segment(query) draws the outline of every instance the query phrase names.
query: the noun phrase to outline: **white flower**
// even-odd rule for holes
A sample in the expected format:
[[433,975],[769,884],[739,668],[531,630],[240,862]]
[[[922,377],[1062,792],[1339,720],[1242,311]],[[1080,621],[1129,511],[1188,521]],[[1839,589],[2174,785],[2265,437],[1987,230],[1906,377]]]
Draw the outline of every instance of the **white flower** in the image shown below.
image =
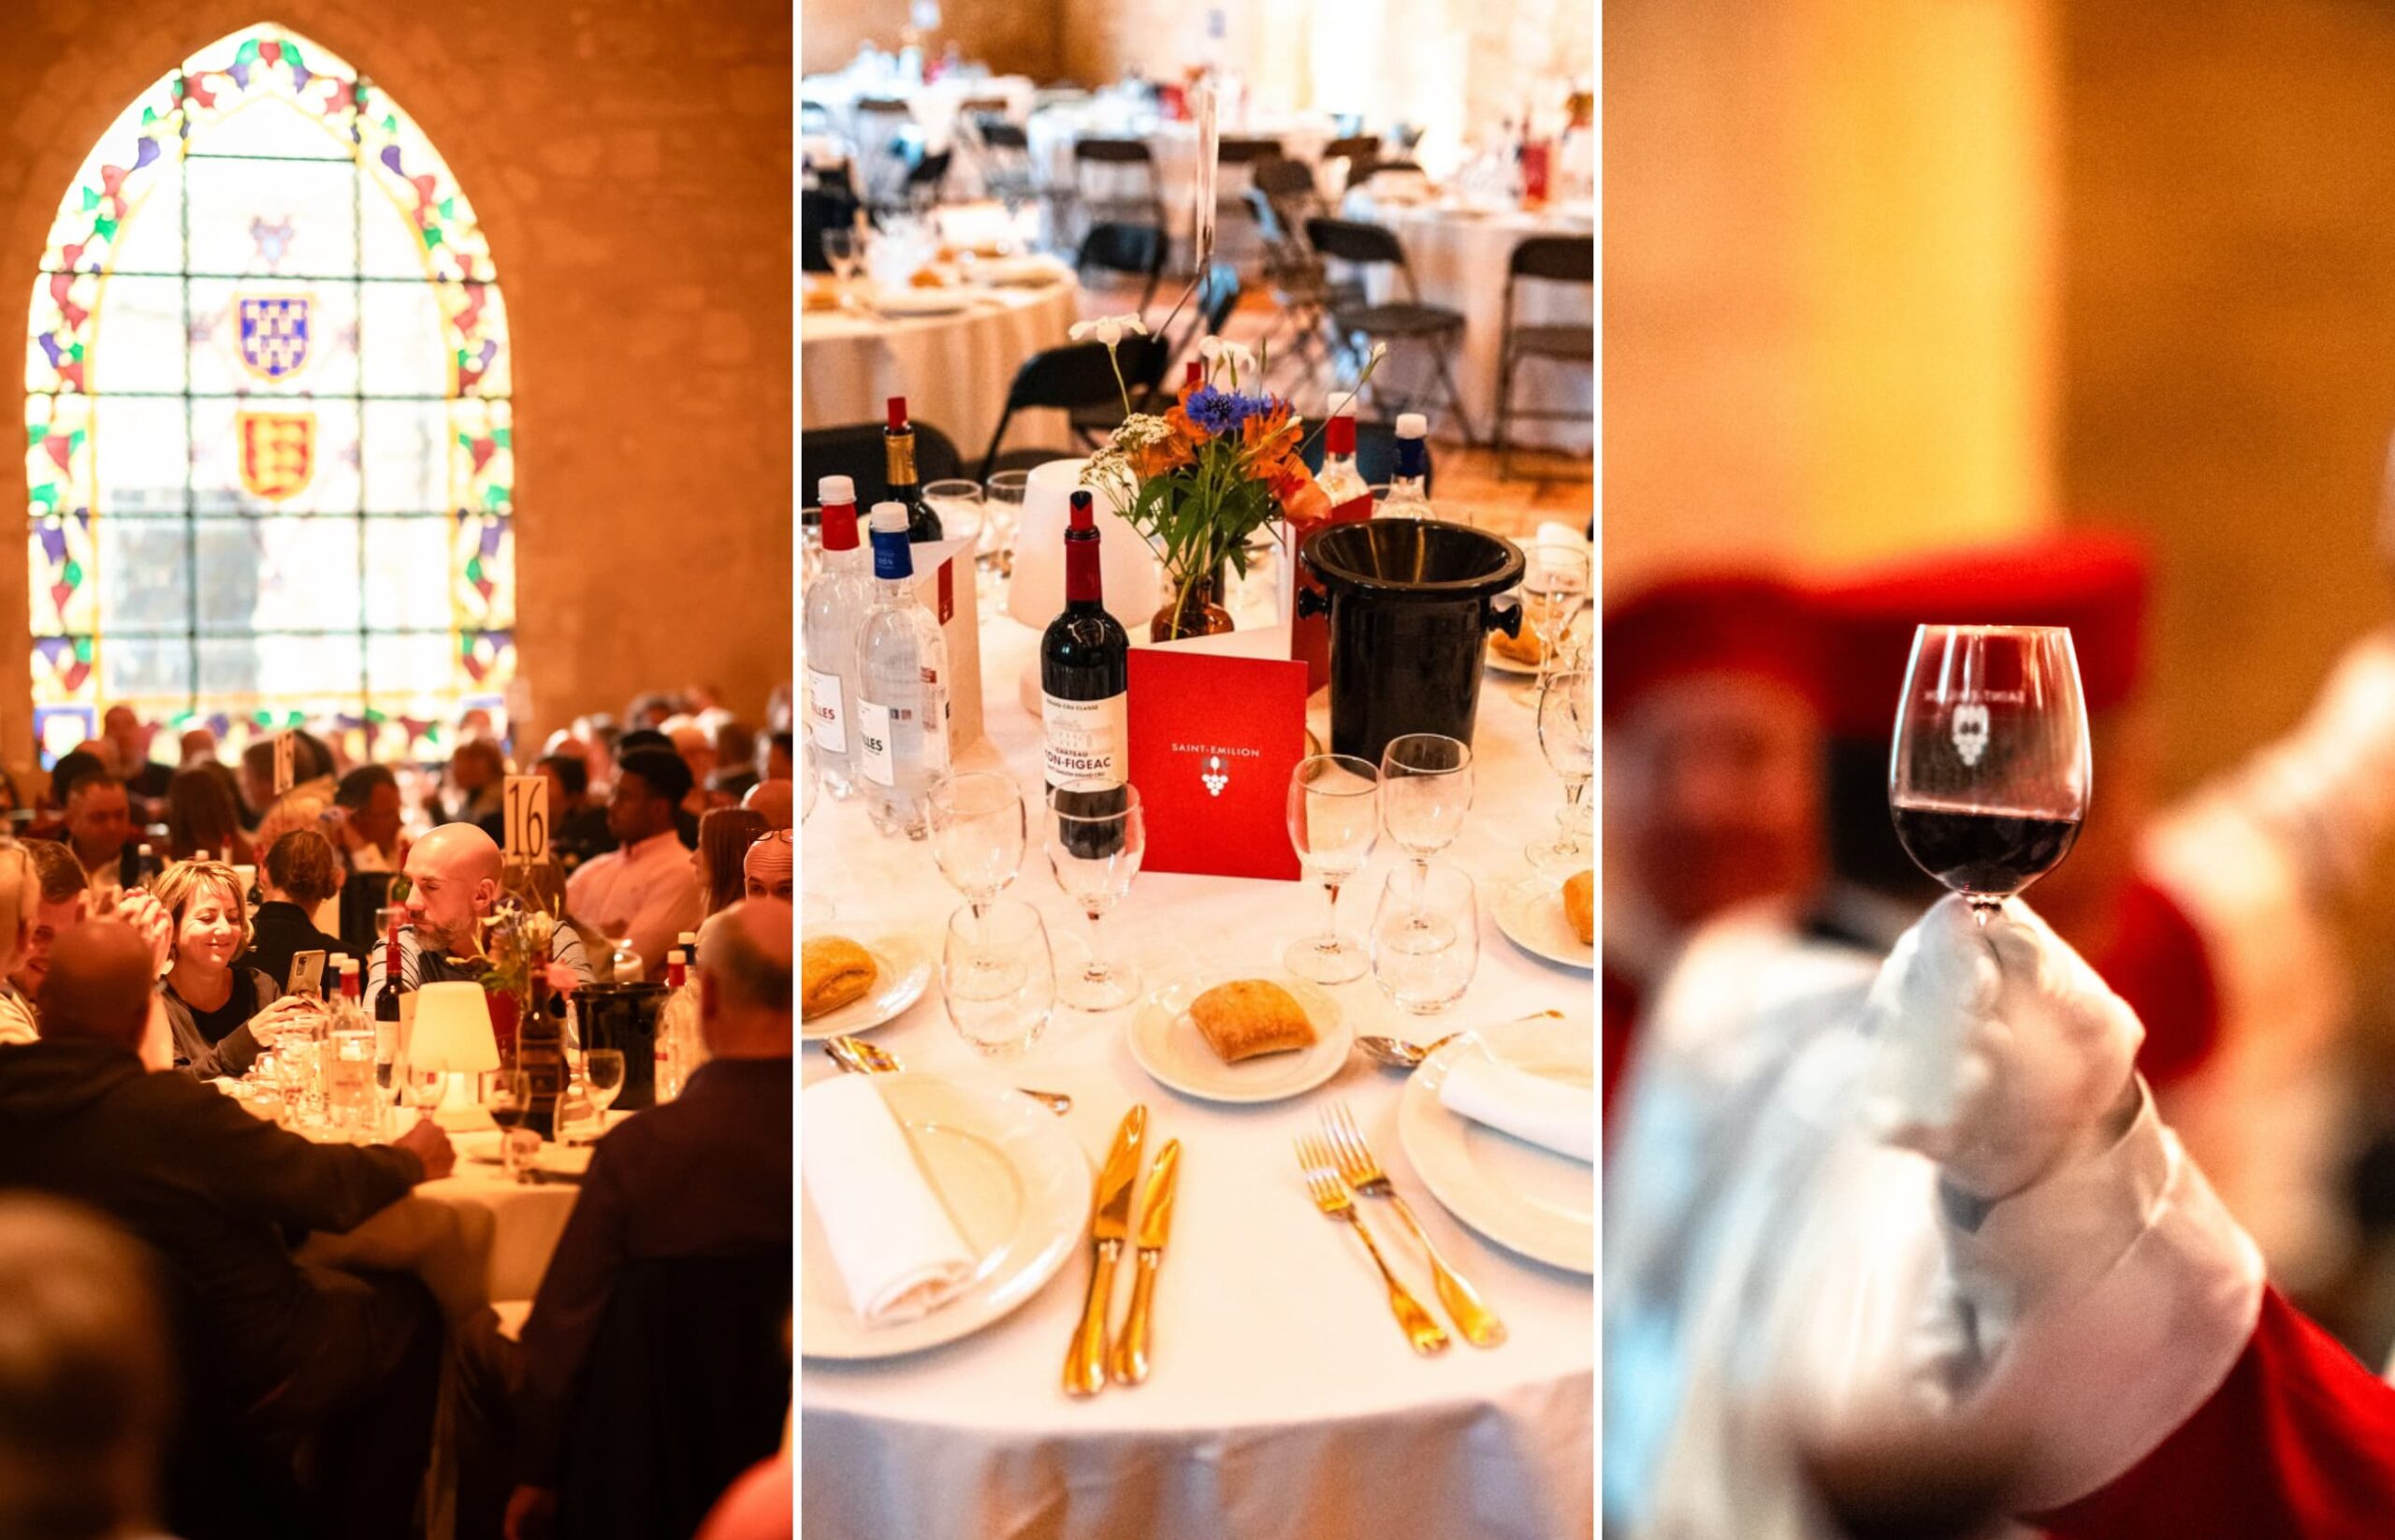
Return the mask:
[[1244,371],[1253,372],[1256,367],[1256,356],[1254,351],[1242,344],[1226,341],[1220,341],[1220,356],[1230,367],[1234,372]]
[[1075,323],[1067,329],[1070,341],[1081,341],[1093,337],[1110,349],[1116,346],[1125,334],[1147,335],[1146,328],[1138,314],[1125,314]]
[[1199,354],[1210,363],[1216,361],[1222,356],[1226,345],[1220,338],[1210,335],[1200,340],[1198,346]]

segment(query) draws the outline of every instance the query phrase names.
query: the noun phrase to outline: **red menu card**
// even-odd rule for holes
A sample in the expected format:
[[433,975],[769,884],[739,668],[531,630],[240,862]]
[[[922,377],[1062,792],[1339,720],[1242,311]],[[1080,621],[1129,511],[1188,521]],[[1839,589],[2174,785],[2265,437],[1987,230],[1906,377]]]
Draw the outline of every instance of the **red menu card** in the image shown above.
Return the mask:
[[[1240,656],[1177,644],[1130,649],[1126,700],[1129,777],[1143,805],[1147,842],[1144,870],[1293,880],[1303,875],[1286,825],[1286,794],[1292,772],[1305,753],[1305,663],[1276,657]],[[1286,647],[1286,634],[1256,633],[1252,639]]]

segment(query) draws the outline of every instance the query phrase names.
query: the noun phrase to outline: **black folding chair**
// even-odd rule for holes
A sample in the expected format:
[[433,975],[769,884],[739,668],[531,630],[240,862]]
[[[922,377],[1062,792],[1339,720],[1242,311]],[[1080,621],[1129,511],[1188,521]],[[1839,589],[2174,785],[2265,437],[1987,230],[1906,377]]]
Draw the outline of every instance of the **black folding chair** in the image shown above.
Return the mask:
[[1085,272],[1092,269],[1145,279],[1145,285],[1136,308],[1143,321],[1154,299],[1166,266],[1168,241],[1163,228],[1151,225],[1103,222],[1092,225],[1081,246],[1076,260],[1077,269]]
[[[806,479],[801,501],[813,503],[821,477],[836,474],[849,476],[853,483],[860,510],[866,511],[888,496],[887,464],[882,425],[877,422],[802,430],[800,453],[801,474]],[[919,420],[914,423],[919,486],[961,475],[961,457],[951,441],[939,429]]]
[[1592,236],[1534,236],[1518,242],[1511,254],[1505,292],[1495,437],[1502,478],[1509,474],[1509,423],[1517,420],[1589,420],[1590,410],[1515,410],[1511,404],[1517,370],[1531,358],[1593,370],[1595,341],[1592,325],[1515,325],[1516,284],[1522,280],[1594,288],[1595,247]]
[[[1143,139],[1086,138],[1076,140],[1073,149],[1073,196],[1090,222],[1145,224],[1163,229],[1165,217],[1152,149]],[[1125,182],[1136,182],[1139,190],[1134,196],[1124,192]]]
[[822,250],[822,237],[825,230],[852,228],[861,205],[853,194],[844,187],[834,186],[800,191],[801,224],[800,264],[803,272],[828,273],[834,270]]
[[[1188,361],[1198,356],[1198,343],[1206,336],[1219,336],[1245,292],[1237,269],[1228,263],[1212,263],[1198,284],[1190,320],[1177,337],[1166,337],[1161,358],[1167,360],[1141,390],[1135,381],[1134,408],[1141,413],[1162,413],[1178,395]],[[1086,446],[1100,446],[1121,420],[1120,399],[1110,398],[1105,402],[1073,410],[1070,419],[1073,429]],[[1241,382],[1252,389],[1254,382]]]
[[[1398,440],[1394,422],[1357,419],[1356,426],[1357,470],[1367,485],[1386,485],[1393,480],[1398,460]],[[1319,473],[1327,453],[1323,435],[1312,435],[1300,453],[1309,469]],[[1432,458],[1430,444],[1424,443],[1424,491],[1427,497],[1431,492]]]
[[1334,139],[1326,148],[1321,158],[1325,160],[1344,159],[1352,164],[1377,159],[1381,149],[1381,141],[1377,137],[1359,134]]
[[1363,301],[1361,283],[1334,283],[1318,256],[1294,231],[1303,228],[1285,212],[1281,201],[1259,188],[1250,188],[1245,198],[1265,245],[1263,279],[1279,314],[1266,340],[1277,344],[1285,329],[1289,343],[1278,356],[1303,365],[1302,379],[1313,381],[1326,358],[1324,340],[1328,316],[1335,306]]
[[[1001,453],[1001,446],[1016,412],[1052,409],[1068,414],[1112,405],[1118,422],[1123,394],[1106,347],[1093,341],[1045,350],[1023,362],[1011,384],[1002,417],[992,436],[977,476],[985,483],[996,470],[1030,468],[1072,452],[1059,449],[1019,449]],[[1116,351],[1122,375],[1135,403],[1159,381],[1168,356],[1164,343],[1156,338],[1135,335],[1123,339]]]
[[[1449,356],[1460,341],[1465,323],[1461,312],[1422,302],[1402,246],[1393,232],[1375,224],[1319,217],[1307,222],[1308,241],[1321,256],[1348,264],[1359,270],[1393,266],[1401,280],[1405,300],[1385,303],[1352,303],[1333,309],[1329,324],[1352,356],[1361,356],[1358,342],[1419,343],[1430,348],[1461,436],[1467,443],[1474,442],[1467,410],[1453,379]],[[1377,381],[1368,388],[1390,416]]]
[[911,108],[905,100],[893,98],[860,98],[851,105],[850,117],[862,193],[867,202],[878,208],[893,204],[903,191],[904,179],[911,167],[907,147],[915,127]]

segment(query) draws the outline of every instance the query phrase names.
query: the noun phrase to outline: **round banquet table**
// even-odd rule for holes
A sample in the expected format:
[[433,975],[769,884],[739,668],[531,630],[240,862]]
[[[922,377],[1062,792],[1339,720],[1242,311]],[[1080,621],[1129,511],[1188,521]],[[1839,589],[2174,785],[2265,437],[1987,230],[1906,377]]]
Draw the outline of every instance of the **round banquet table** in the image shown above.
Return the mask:
[[[1592,1280],[1531,1261],[1481,1238],[1431,1199],[1408,1163],[1395,1126],[1403,1078],[1354,1054],[1327,1085],[1285,1102],[1234,1108],[1183,1097],[1146,1077],[1123,1040],[1129,1010],[1098,1016],[1060,1011],[1026,1055],[983,1060],[950,1028],[935,981],[923,997],[872,1036],[915,1069],[1070,1093],[1076,1104],[1063,1123],[1096,1170],[1127,1107],[1148,1104],[1147,1155],[1175,1137],[1184,1145],[1173,1227],[1156,1288],[1152,1378],[1080,1402],[1061,1390],[1060,1372],[1092,1266],[1085,1231],[1060,1273],[1024,1306],[971,1337],[906,1357],[865,1362],[805,1361],[801,1373],[802,1458],[809,1471],[837,1473],[805,1484],[804,1533],[837,1540],[1140,1536],[1160,1540],[1543,1539],[1592,1533]],[[1328,988],[1356,1031],[1429,1038],[1553,1008],[1594,1034],[1590,976],[1517,952],[1490,918],[1499,889],[1528,875],[1522,848],[1551,826],[1561,791],[1542,759],[1517,681],[1485,676],[1475,739],[1476,798],[1469,824],[1448,855],[1480,885],[1482,959],[1467,996],[1437,1018],[1410,1018],[1387,1004],[1369,978]],[[1306,1199],[1290,1146],[1330,1101],[1343,1101],[1427,1229],[1506,1322],[1510,1340],[1488,1351],[1458,1341],[1433,1359],[1409,1351],[1361,1246]],[[1240,961],[1271,972],[1289,938],[1319,929],[1324,897],[1318,886],[1143,872],[1106,924],[1110,952],[1139,966],[1146,989],[1201,966]],[[803,831],[808,890],[837,906],[833,932],[906,929],[936,958],[942,923],[961,901],[938,876],[927,847],[877,836],[859,804],[823,797]],[[982,696],[989,737],[959,754],[959,766],[1008,769],[1038,808],[1039,729],[1017,701],[1017,678],[1036,655],[1034,632],[1003,617],[982,626]],[[1046,868],[1035,820],[1022,873],[1008,893],[1037,907],[1052,936],[1086,934]],[[1428,1269],[1385,1203],[1363,1211],[1400,1274],[1430,1302]],[[1359,935],[1393,859],[1384,849],[1342,898],[1342,929]],[[806,1083],[838,1072],[813,1050],[801,1055]]]
[[[1394,230],[1404,246],[1422,302],[1459,310],[1466,318],[1463,338],[1451,367],[1475,433],[1483,442],[1493,441],[1498,401],[1505,292],[1512,252],[1524,238],[1538,235],[1574,235],[1594,241],[1592,217],[1585,211],[1559,205],[1536,213],[1514,210],[1479,210],[1445,201],[1409,206],[1378,203],[1360,191],[1347,196],[1347,217],[1377,222]],[[1588,455],[1591,448],[1594,404],[1592,357],[1580,366],[1536,358],[1520,367],[1515,395],[1516,408],[1577,412],[1578,420],[1518,421],[1510,430],[1513,443]],[[1516,325],[1593,325],[1594,288],[1525,280],[1517,295]],[[1422,348],[1396,348],[1381,368],[1393,390],[1415,399],[1435,392],[1435,372],[1420,362]],[[1392,273],[1375,271],[1368,287],[1375,301],[1403,298]]]
[[[1081,312],[1079,282],[1060,269],[1055,282],[1036,288],[967,286],[967,306],[948,315],[904,317],[805,310],[800,318],[802,429],[814,429],[882,422],[887,397],[905,395],[914,422],[937,427],[954,444],[971,475],[997,425],[1012,381],[1021,365],[1038,351],[1064,345]],[[1067,443],[1061,413],[1023,414],[1009,433],[1011,446]]]

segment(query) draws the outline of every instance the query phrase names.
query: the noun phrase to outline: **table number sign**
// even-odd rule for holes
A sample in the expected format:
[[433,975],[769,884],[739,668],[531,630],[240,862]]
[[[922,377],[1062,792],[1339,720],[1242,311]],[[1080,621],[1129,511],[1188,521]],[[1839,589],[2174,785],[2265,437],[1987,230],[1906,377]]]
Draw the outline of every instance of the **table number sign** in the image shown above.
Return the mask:
[[549,778],[544,775],[506,777],[503,787],[506,857],[511,860],[533,864],[547,859],[549,848]]
[[1128,658],[1127,722],[1129,779],[1139,791],[1148,835],[1143,870],[1297,880],[1302,871],[1286,830],[1286,798],[1290,776],[1305,751],[1306,668],[1288,658],[1286,631],[1275,629],[1131,648]]
[[273,741],[273,792],[279,797],[289,792],[295,784],[296,735],[291,730],[284,730],[276,734]]

